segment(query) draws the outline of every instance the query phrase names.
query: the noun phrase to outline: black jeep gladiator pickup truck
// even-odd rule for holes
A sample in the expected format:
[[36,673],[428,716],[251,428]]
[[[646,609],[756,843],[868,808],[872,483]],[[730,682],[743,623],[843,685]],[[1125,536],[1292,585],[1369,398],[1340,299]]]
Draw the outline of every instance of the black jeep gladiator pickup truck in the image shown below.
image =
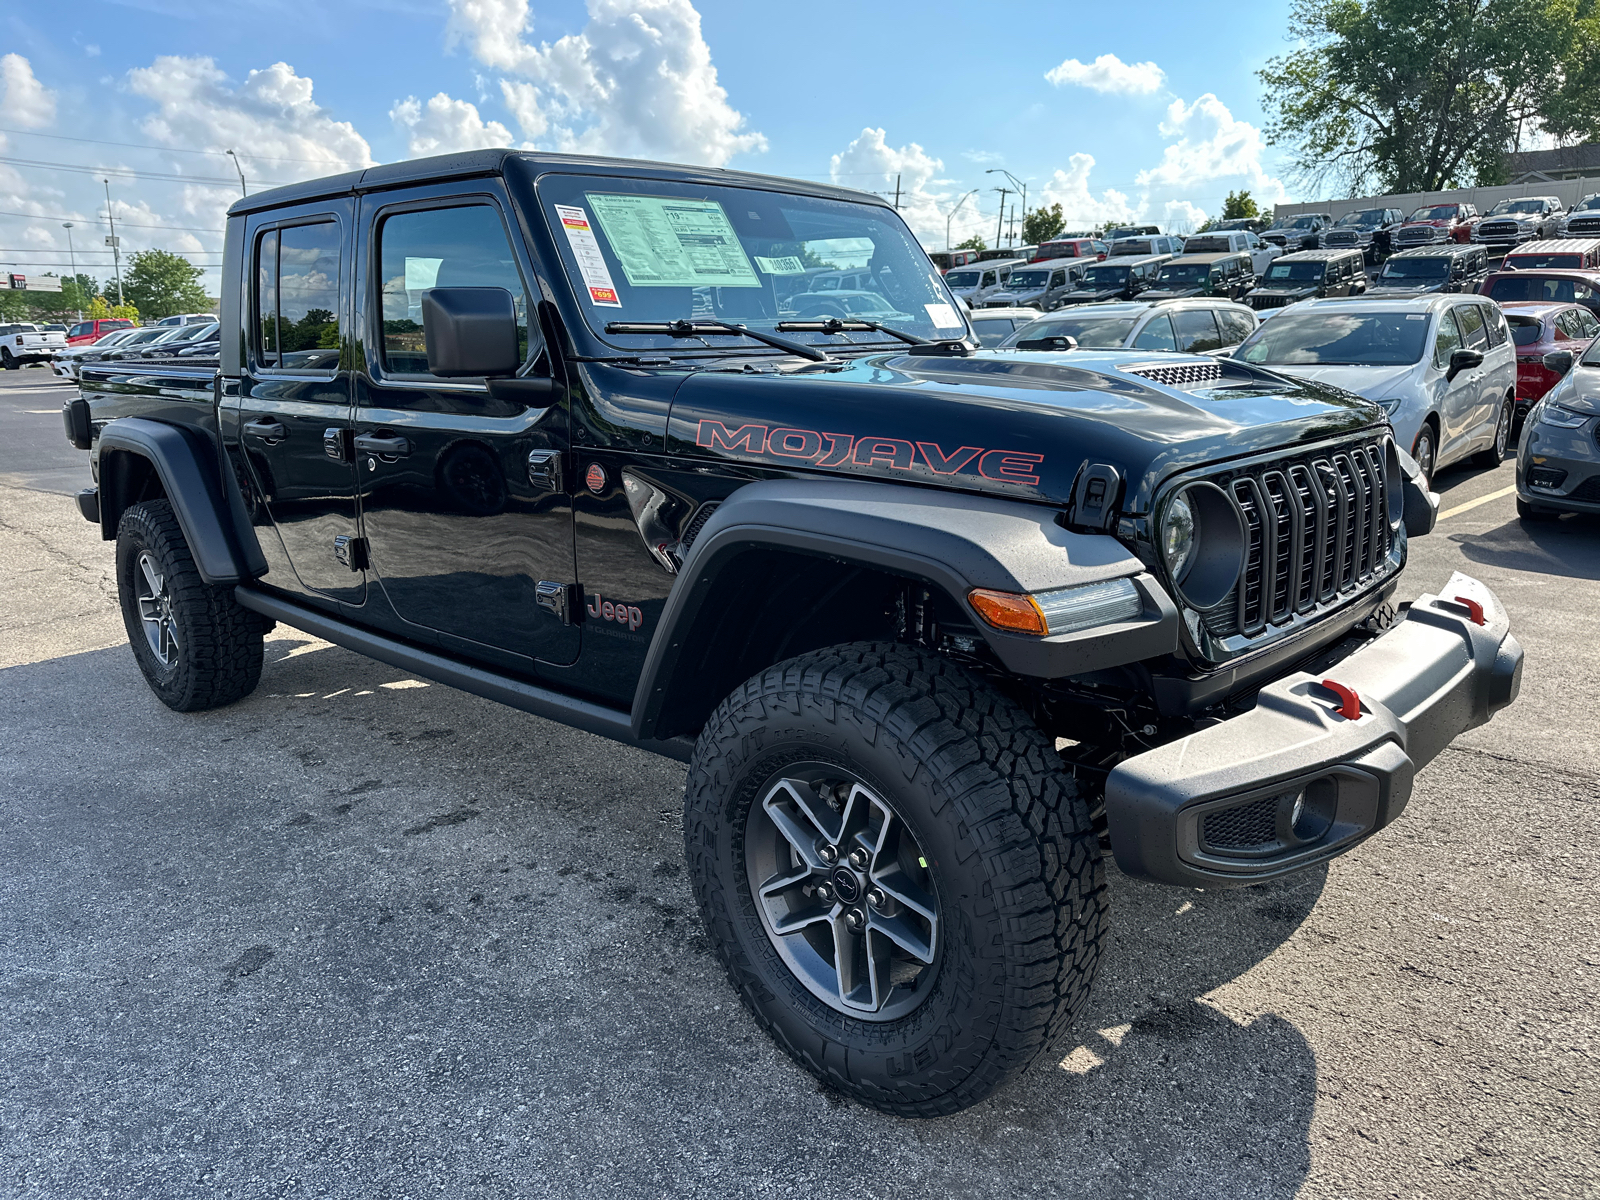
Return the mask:
[[[894,209],[869,194],[720,170],[502,150],[387,165],[256,194],[233,205],[227,223],[219,361],[91,365],[64,413],[69,440],[91,453],[96,482],[77,502],[115,547],[120,600],[137,663],[160,700],[183,712],[237,702],[259,682],[265,631],[279,621],[422,676],[688,763],[684,842],[703,921],[736,989],[789,1054],[836,1088],[889,1112],[928,1116],[972,1105],[1021,1071],[1082,1006],[1106,939],[1105,848],[1127,874],[1186,887],[1240,886],[1325,862],[1400,816],[1419,766],[1516,697],[1523,655],[1490,589],[1460,574],[1406,606],[1393,604],[1410,537],[1431,530],[1438,506],[1374,404],[1225,358],[1154,352],[978,349],[964,312]],[[848,275],[853,318],[825,304]]]

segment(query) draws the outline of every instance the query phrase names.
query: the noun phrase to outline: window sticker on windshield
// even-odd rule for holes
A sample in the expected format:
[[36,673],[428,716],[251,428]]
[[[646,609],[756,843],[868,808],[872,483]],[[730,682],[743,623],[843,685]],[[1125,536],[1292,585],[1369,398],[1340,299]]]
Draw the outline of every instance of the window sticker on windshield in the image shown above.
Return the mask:
[[407,291],[427,290],[435,287],[438,273],[443,261],[443,258],[427,258],[406,256],[405,261],[405,287]]
[[581,207],[554,205],[555,210],[564,229],[591,302],[597,306],[622,307],[606,262],[585,212]]
[[770,275],[786,275],[803,274],[806,269],[801,259],[795,256],[788,256],[773,258],[754,256],[754,261],[759,269],[763,272]]
[[715,201],[644,196],[588,193],[587,197],[632,287],[761,287],[759,281],[722,206]]
[[926,303],[924,307],[933,325],[939,328],[960,328],[962,323],[953,306],[943,303]]

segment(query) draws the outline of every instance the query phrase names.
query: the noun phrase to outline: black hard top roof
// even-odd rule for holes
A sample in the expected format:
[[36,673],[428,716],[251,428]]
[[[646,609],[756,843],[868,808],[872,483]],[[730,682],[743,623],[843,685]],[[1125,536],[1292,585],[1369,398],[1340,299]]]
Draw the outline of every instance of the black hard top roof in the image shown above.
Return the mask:
[[1109,257],[1094,265],[1107,265],[1130,266],[1150,262],[1165,262],[1170,260],[1175,256],[1162,254],[1134,255],[1129,254]]
[[1389,257],[1455,257],[1478,251],[1487,254],[1487,248],[1479,244],[1447,243],[1435,244],[1408,248],[1394,253]]
[[235,202],[227,212],[232,216],[331,197],[451,179],[500,175],[508,158],[521,160],[535,175],[556,171],[680,180],[693,183],[749,186],[889,207],[884,198],[868,193],[807,181],[718,168],[598,156],[566,155],[499,149],[485,149],[377,165],[361,170],[294,183],[254,194]]
[[1219,252],[1205,252],[1190,254],[1186,254],[1170,260],[1167,265],[1183,263],[1195,263],[1210,264],[1220,260],[1249,257],[1249,253],[1245,251],[1221,251]]
[[1271,259],[1272,264],[1288,261],[1325,261],[1339,259],[1353,255],[1364,256],[1364,251],[1359,248],[1346,248],[1342,249],[1321,249],[1298,251]]

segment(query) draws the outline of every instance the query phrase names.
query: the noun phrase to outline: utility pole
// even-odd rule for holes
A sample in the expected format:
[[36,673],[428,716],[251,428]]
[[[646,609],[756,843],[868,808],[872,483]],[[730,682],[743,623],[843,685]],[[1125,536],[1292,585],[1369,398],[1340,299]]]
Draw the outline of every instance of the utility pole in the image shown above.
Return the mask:
[[973,189],[960,197],[947,217],[947,228],[946,249],[948,253],[952,248],[950,227],[954,216],[968,198],[978,194],[979,189]]
[[900,208],[901,186],[901,174],[897,172],[894,200],[894,207],[897,212]]
[[1003,188],[991,189],[998,191],[1001,196],[1000,213],[997,221],[996,244],[997,249],[1002,239],[1007,195],[1011,194],[1009,189]]
[[1024,224],[1028,211],[1026,196],[1027,189],[1025,182],[1019,180],[1007,170],[997,168],[988,170],[984,173],[1000,173],[1005,175],[1020,192],[1023,212],[1022,213]]
[[[74,226],[72,222],[64,222],[63,227],[67,232],[69,243],[69,260],[74,288],[74,294],[81,300],[81,290],[79,286],[75,263],[75,256],[71,232]],[[80,306],[76,311],[77,320],[82,322],[82,311]]]
[[239,159],[234,150],[229,149],[224,152],[232,158],[239,176],[242,195],[246,197],[248,196],[245,179]]
[[111,232],[110,236],[106,239],[107,245],[112,248],[114,257],[114,269],[117,286],[119,307],[125,303],[122,280],[120,272],[120,259],[119,240],[115,233],[114,217],[109,189],[109,178],[103,180],[105,185],[107,201],[107,217]]

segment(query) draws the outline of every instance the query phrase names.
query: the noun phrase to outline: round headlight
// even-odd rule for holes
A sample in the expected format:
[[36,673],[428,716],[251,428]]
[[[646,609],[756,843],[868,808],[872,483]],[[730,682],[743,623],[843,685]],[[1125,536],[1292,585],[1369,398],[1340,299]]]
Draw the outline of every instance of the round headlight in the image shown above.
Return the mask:
[[1193,557],[1197,539],[1197,521],[1193,508],[1183,495],[1179,495],[1168,506],[1161,528],[1161,542],[1163,555],[1170,577],[1176,582],[1180,580]]

